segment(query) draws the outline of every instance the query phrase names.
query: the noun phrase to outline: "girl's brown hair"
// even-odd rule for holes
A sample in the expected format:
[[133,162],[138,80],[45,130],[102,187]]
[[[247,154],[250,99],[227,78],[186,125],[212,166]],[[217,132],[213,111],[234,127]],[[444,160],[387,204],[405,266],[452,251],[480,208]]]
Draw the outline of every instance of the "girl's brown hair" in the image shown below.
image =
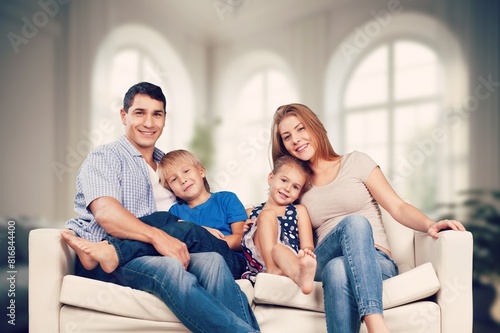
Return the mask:
[[303,104],[294,103],[281,106],[277,109],[273,118],[273,122],[271,134],[272,135],[271,142],[272,146],[271,148],[273,163],[281,156],[287,155],[291,155],[286,149],[282,140],[278,127],[282,120],[289,116],[296,116],[309,133],[315,146],[317,157],[327,160],[331,160],[339,156],[334,150],[328,138],[326,129],[318,117],[313,111]]

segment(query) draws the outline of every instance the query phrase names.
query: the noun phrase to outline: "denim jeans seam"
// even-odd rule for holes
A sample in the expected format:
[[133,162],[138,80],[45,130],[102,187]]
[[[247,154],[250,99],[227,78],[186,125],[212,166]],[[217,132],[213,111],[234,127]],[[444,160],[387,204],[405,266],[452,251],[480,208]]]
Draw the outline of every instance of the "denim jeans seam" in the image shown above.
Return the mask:
[[367,301],[361,302],[359,305],[359,310],[360,318],[367,315],[374,314],[383,314],[383,309],[381,313],[380,309],[384,307],[383,306],[382,303],[376,300],[369,300]]
[[146,274],[144,272],[136,270],[132,268],[127,267],[125,269],[130,271],[139,276],[146,276],[154,280],[156,284],[158,284],[164,293],[170,300],[170,302],[171,306],[175,306],[177,312],[181,314],[185,320],[191,324],[195,327],[201,332],[205,332],[204,330],[199,327],[187,317],[185,313],[181,311],[168,292],[164,287],[160,280],[154,275]]
[[[361,302],[360,297],[359,287],[359,282],[357,273],[356,268],[352,261],[352,254],[351,254],[349,241],[347,240],[345,236],[345,232],[344,231],[341,235],[341,241],[344,245],[344,249],[347,253],[343,253],[349,263],[349,267],[351,271],[354,281],[354,283],[353,290],[356,301],[358,305],[358,307]],[[345,227],[343,225],[342,229]],[[359,313],[359,308],[358,311]]]
[[118,264],[120,267],[123,263],[123,255],[121,251],[119,245],[118,247],[112,237],[107,237],[106,239],[108,243],[108,244],[112,245],[115,250],[116,253],[118,258]]

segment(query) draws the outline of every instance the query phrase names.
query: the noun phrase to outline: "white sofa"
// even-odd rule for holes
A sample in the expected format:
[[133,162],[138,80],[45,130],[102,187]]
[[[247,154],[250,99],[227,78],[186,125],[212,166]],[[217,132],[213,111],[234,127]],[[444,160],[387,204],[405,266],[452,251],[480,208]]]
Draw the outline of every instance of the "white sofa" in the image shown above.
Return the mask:
[[[37,229],[30,232],[29,245],[29,325],[31,333],[77,332],[189,332],[158,298],[148,293],[117,285],[79,277],[73,275],[74,253],[60,237],[61,229]],[[443,231],[437,240],[404,227],[384,213],[384,221],[393,255],[400,268],[400,275],[385,281],[383,298],[386,321],[392,333],[472,333],[472,236],[470,232]],[[239,280],[238,284],[246,294],[253,307],[263,333],[326,332],[321,283],[317,283],[311,295],[303,295],[289,278],[267,274],[259,274],[254,287],[248,280]],[[362,326],[361,332],[366,332],[366,328]]]

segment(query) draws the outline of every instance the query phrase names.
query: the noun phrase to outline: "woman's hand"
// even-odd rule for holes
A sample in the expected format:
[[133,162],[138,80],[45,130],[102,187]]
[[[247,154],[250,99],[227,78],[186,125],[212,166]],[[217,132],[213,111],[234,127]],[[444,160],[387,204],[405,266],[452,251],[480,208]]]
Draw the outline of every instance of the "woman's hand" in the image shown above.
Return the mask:
[[432,237],[436,239],[439,237],[439,231],[444,230],[449,230],[464,231],[466,230],[462,223],[456,220],[442,220],[440,221],[435,223],[429,228],[427,233]]

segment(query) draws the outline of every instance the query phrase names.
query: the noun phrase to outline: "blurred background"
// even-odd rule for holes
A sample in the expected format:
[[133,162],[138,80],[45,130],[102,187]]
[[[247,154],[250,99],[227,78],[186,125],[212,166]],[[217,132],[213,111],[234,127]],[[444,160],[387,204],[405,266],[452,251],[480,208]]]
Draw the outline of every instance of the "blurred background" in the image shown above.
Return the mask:
[[[475,332],[497,332],[500,319],[499,281],[500,261],[496,255],[500,242],[500,121],[499,98],[500,0],[272,0],[52,0],[24,1],[4,0],[0,5],[0,66],[2,77],[0,93],[0,152],[2,157],[0,179],[0,211],[2,254],[2,276],[7,272],[8,225],[16,224],[17,326],[4,326],[10,331],[26,332],[27,310],[27,234],[34,227],[63,227],[66,220],[74,216],[75,177],[81,163],[91,148],[114,140],[124,133],[118,115],[126,89],[141,80],[160,84],[167,98],[167,124],[158,146],[165,151],[182,148],[193,150],[204,162],[213,191],[231,190],[246,204],[261,203],[266,197],[271,119],[278,106],[296,101],[307,105],[321,117],[338,154],[358,150],[368,153],[380,166],[398,193],[432,217],[459,217],[475,234]],[[2,277],[1,288],[3,310],[9,281]]]

